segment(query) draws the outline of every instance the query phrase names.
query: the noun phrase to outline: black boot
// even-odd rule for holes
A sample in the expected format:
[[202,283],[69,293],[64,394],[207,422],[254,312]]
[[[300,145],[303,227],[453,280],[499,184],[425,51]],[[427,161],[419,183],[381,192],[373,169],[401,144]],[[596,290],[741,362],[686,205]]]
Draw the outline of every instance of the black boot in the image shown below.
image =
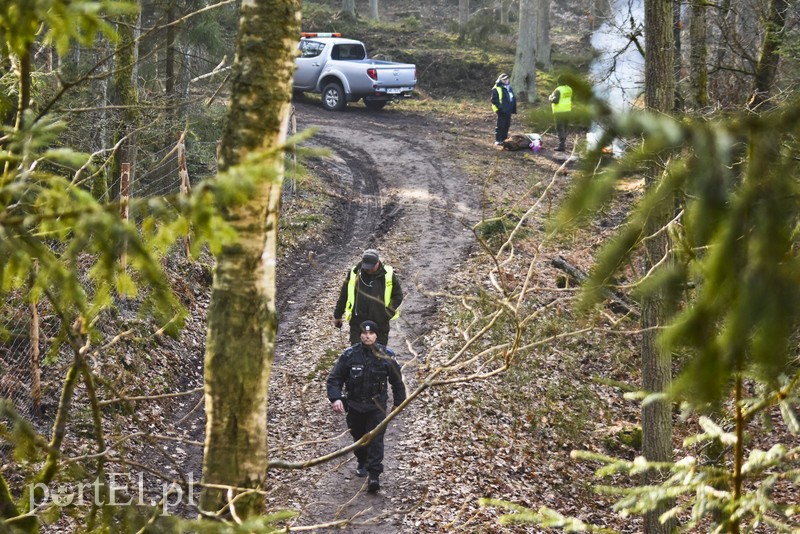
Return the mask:
[[376,475],[370,474],[368,482],[368,492],[373,493],[377,492],[380,488],[379,477]]
[[356,472],[356,476],[361,478],[366,477],[368,473],[366,463],[363,463],[359,462],[357,466]]

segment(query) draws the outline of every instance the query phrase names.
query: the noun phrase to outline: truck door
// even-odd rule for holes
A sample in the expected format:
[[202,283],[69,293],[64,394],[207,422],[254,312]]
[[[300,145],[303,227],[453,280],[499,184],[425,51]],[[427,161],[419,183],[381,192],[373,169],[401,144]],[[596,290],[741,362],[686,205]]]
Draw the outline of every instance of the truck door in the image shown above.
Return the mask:
[[326,44],[317,41],[302,39],[298,46],[298,55],[295,61],[296,65],[296,69],[294,74],[293,85],[294,89],[310,90],[314,90],[319,77],[325,62],[325,57],[322,53]]

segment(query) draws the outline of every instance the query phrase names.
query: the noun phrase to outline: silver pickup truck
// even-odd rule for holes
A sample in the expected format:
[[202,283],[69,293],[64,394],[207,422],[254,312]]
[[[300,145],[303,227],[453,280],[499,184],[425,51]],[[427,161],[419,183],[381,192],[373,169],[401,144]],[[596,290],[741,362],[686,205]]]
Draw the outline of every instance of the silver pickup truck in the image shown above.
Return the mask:
[[359,41],[340,37],[336,34],[309,34],[305,33],[299,43],[292,89],[295,93],[310,92],[321,93],[323,107],[328,110],[336,111],[344,109],[346,103],[363,99],[367,108],[373,110],[381,110],[389,100],[410,97],[416,85],[416,65],[368,59],[364,44]]

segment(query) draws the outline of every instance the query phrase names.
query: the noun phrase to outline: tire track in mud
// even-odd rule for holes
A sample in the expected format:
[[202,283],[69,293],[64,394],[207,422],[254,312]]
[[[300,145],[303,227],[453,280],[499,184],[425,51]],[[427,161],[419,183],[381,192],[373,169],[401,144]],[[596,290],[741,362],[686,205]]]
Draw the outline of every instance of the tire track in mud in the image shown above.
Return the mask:
[[[346,267],[341,256],[343,250],[357,249],[360,243],[368,241],[372,229],[380,224],[381,208],[382,204],[374,167],[365,151],[325,138],[314,138],[314,144],[330,150],[332,155],[321,160],[319,172],[336,181],[335,185],[342,196],[348,199],[337,211],[339,221],[330,241],[317,244],[307,251],[305,258],[300,258],[279,274],[277,305],[279,312],[278,345],[282,342],[286,325],[295,324],[298,315],[306,311],[308,302],[314,299],[319,287],[314,283],[309,284],[303,263],[311,263],[308,257],[313,258],[314,265],[338,266],[344,275]],[[367,162],[358,166],[351,165],[353,161]]]
[[[327,113],[314,105],[297,105],[300,127],[318,126],[319,130],[311,143],[329,148],[333,154],[322,161],[321,170],[332,177],[331,187],[350,198],[338,208],[342,220],[331,242],[317,244],[286,265],[283,273],[279,272],[279,335],[270,390],[269,419],[271,458],[300,462],[331,452],[351,442],[343,417],[332,414],[325,395],[324,381],[335,358],[347,345],[347,336],[330,326],[332,310],[347,269],[357,261],[363,248],[378,248],[384,260],[398,269],[405,295],[401,319],[393,324],[389,345],[398,352],[401,365],[412,357],[407,345],[424,354],[421,335],[433,326],[428,322],[437,310],[437,299],[426,296],[424,291],[442,289],[467,253],[473,238],[462,221],[472,219],[476,203],[463,171],[432,150],[432,137],[440,129],[435,120],[420,115],[391,111],[375,114],[354,106],[341,113]],[[364,479],[355,478],[352,454],[318,466],[296,471],[270,470],[268,478],[270,508],[292,507],[301,509],[296,525],[309,525],[356,518],[343,532],[403,532],[399,517],[395,514],[400,498],[418,490],[402,485],[399,474],[412,455],[398,446],[404,429],[402,413],[389,427],[386,437],[385,473],[381,478],[382,490],[375,495],[365,493]],[[414,370],[408,367],[403,371],[408,388],[414,388]]]

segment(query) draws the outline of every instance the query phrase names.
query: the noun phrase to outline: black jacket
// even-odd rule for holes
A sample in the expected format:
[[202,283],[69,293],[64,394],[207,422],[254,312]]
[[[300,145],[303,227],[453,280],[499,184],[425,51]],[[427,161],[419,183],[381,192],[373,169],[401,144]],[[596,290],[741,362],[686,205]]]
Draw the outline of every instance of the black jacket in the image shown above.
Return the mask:
[[[516,114],[516,98],[512,99],[508,91],[502,82],[498,81],[492,91],[491,102],[497,109],[497,113],[512,114]],[[500,94],[498,94],[497,87],[501,89],[502,99],[500,98]],[[510,90],[513,94],[513,89]]]
[[362,321],[371,320],[377,324],[380,331],[389,332],[389,322],[403,300],[403,294],[396,270],[393,276],[392,291],[389,306],[384,306],[384,299],[386,271],[382,263],[375,273],[371,274],[361,273],[361,261],[347,274],[341,287],[340,294],[333,313],[334,318],[338,319],[342,317],[344,313],[348,295],[348,288],[350,273],[355,272],[357,276],[354,307],[350,323],[358,326]]
[[360,412],[364,412],[378,409],[385,412],[388,398],[387,380],[391,385],[394,406],[401,404],[406,398],[406,390],[399,365],[392,350],[378,344],[373,345],[371,349],[360,342],[343,352],[327,379],[327,396],[330,401],[344,400],[349,409]]

